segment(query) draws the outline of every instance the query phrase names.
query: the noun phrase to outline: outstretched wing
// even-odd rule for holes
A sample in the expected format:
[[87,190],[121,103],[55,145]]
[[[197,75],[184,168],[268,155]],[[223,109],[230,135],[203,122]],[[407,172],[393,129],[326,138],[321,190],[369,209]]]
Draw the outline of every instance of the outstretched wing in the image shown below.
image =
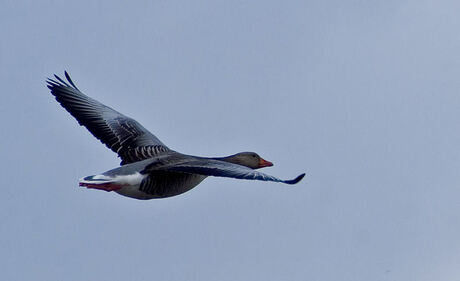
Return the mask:
[[79,124],[85,127],[98,139],[114,152],[117,153],[122,160],[121,165],[146,159],[162,153],[169,150],[160,140],[147,130],[135,120],[126,116],[103,104],[83,94],[74,84],[67,72],[65,72],[66,81],[55,75],[55,79],[47,79],[47,86],[60,104],[77,120]]
[[143,172],[144,173],[155,173],[155,171],[162,171],[195,174],[206,176],[226,177],[239,179],[269,181],[278,182],[289,184],[297,184],[306,174],[302,174],[291,180],[282,180],[273,176],[265,174],[244,166],[214,159],[204,158],[195,158],[170,165],[158,165],[157,163],[147,166]]

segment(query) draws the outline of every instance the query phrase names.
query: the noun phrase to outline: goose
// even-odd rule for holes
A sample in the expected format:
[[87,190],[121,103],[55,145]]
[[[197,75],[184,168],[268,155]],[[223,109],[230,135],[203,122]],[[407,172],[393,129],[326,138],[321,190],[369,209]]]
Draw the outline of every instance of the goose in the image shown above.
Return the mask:
[[47,79],[47,87],[60,105],[65,109],[83,126],[94,136],[119,156],[121,160],[120,167],[98,174],[85,177],[79,180],[79,186],[106,191],[113,191],[121,195],[142,200],[175,196],[190,190],[196,186],[209,176],[278,182],[292,185],[297,183],[306,175],[304,173],[291,180],[284,180],[256,171],[257,169],[274,165],[253,152],[243,152],[224,157],[201,157],[183,154],[170,149],[155,136],[134,119],[128,117],[84,94],[76,87],[69,74],[65,70],[66,81],[57,75]]

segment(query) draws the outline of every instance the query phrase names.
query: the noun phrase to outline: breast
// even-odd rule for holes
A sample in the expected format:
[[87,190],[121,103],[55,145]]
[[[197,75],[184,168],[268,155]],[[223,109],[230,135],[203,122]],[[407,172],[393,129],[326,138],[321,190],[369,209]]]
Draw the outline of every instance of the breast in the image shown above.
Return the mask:
[[144,200],[169,197],[181,194],[188,191],[196,186],[203,181],[207,177],[202,175],[179,173],[154,173],[145,178],[141,183],[136,185],[126,186],[116,191],[118,194],[137,199]]

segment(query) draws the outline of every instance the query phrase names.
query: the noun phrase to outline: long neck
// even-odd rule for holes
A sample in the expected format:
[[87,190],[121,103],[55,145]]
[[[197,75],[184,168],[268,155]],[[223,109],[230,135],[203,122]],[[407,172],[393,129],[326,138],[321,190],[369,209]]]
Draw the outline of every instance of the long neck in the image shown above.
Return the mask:
[[249,167],[248,165],[240,155],[236,154],[235,154],[233,155],[232,155],[224,157],[217,157],[213,159],[224,161],[227,162],[244,166]]

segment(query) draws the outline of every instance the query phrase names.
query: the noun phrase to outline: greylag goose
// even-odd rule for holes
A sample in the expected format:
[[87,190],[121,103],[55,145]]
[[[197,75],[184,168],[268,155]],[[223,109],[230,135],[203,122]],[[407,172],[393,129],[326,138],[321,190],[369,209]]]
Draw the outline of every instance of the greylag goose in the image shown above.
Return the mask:
[[120,167],[108,171],[97,175],[88,176],[80,179],[79,185],[84,187],[114,192],[128,197],[145,200],[149,199],[171,197],[185,192],[196,186],[208,176],[225,177],[240,179],[257,180],[279,182],[287,184],[297,184],[306,174],[302,174],[291,180],[283,180],[254,170],[274,165],[253,152],[244,152],[229,156],[212,158],[187,155],[171,150],[156,137],[135,120],[126,116],[103,104],[85,95],[77,88],[67,72],[65,72],[66,81],[54,74],[55,79],[47,79],[47,86],[60,104],[77,120],[80,125],[85,127],[98,139],[121,158]]

